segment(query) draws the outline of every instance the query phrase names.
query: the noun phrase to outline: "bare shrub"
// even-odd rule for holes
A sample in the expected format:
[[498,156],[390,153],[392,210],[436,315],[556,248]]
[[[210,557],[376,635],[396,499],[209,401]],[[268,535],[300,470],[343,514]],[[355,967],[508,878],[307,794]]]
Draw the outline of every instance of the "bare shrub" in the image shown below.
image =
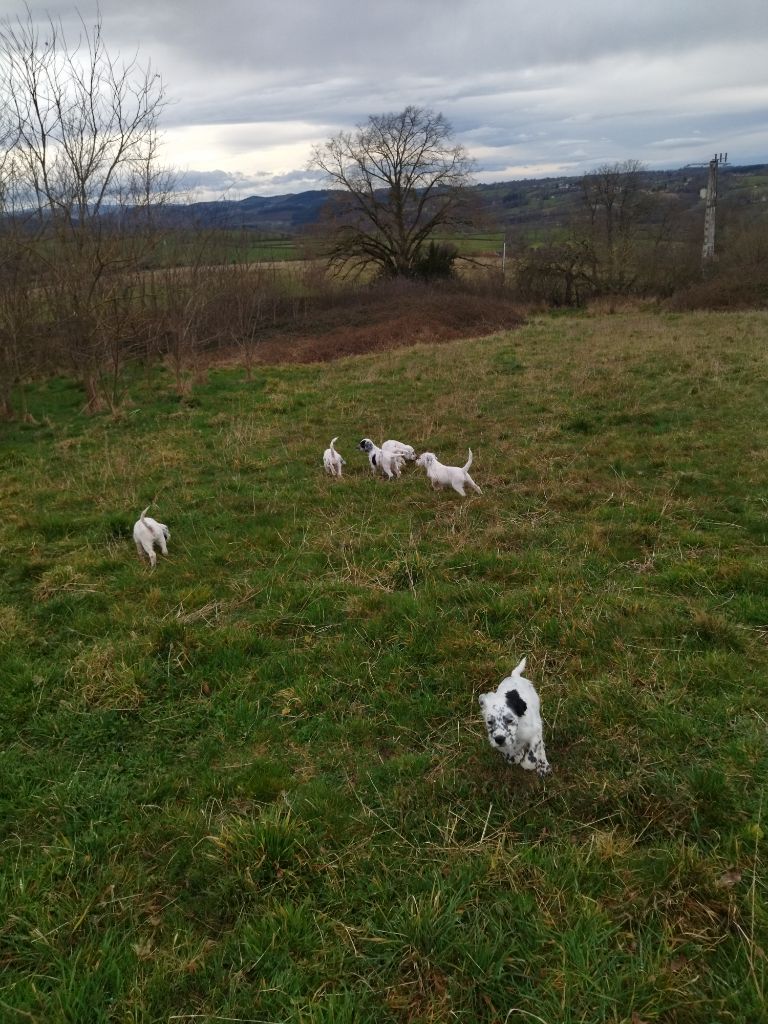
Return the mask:
[[0,237],[0,418],[11,418],[15,412],[13,401],[14,390],[25,375],[37,368],[39,361],[35,300],[28,259],[23,246],[12,232],[5,232]]
[[665,302],[666,307],[673,310],[759,308],[768,308],[768,266],[754,266],[748,269],[738,267],[718,268],[711,276],[676,292]]
[[725,237],[717,260],[708,269],[706,276],[675,292],[667,302],[669,308],[680,310],[701,308],[712,309],[768,307],[768,238],[765,225],[759,221],[733,218]]
[[331,292],[323,288],[318,296],[306,296],[301,315],[294,319],[292,311],[286,311],[285,319],[274,323],[264,332],[255,351],[260,361],[279,362],[327,361],[346,355],[394,348],[419,342],[436,342],[512,328],[522,324],[522,314],[507,292],[482,281],[427,285],[407,279],[383,280],[374,285],[336,288]]
[[570,240],[563,243],[542,246],[519,255],[514,263],[513,280],[516,292],[520,299],[529,302],[543,302],[552,306],[581,306],[587,297],[595,293],[595,260],[591,249],[586,243]]

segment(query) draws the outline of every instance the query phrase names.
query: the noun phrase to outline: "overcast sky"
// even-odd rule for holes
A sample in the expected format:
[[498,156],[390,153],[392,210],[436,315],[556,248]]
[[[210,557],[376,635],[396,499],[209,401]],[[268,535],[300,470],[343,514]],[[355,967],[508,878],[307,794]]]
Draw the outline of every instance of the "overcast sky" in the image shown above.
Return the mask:
[[[170,102],[163,116],[165,162],[179,168],[201,198],[278,194],[320,187],[323,181],[306,167],[312,145],[366,120],[369,114],[397,111],[412,103],[444,113],[476,162],[476,180],[485,182],[560,174],[580,174],[602,163],[638,159],[650,168],[676,168],[727,151],[733,164],[768,163],[768,0],[528,0],[389,0],[377,3],[322,0],[101,0],[100,9],[107,47],[126,56],[136,53],[162,75]],[[60,17],[68,38],[77,37],[77,10],[92,24],[97,6],[52,0],[42,6],[29,1],[34,18]],[[24,15],[24,4],[0,0],[1,17]]]

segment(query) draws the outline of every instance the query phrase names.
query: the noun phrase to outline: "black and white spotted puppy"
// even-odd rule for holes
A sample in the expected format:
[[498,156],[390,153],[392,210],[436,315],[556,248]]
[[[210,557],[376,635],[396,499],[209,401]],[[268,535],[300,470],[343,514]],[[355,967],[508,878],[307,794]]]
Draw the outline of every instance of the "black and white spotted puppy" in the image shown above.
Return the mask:
[[479,701],[491,746],[499,751],[507,762],[520,765],[526,770],[535,770],[542,778],[551,771],[545,752],[539,697],[531,681],[521,676],[527,663],[524,657],[511,674],[502,681],[495,692],[480,694]]
[[384,450],[368,438],[363,438],[356,447],[367,454],[372,473],[381,472],[388,480],[400,476],[403,463],[403,456]]

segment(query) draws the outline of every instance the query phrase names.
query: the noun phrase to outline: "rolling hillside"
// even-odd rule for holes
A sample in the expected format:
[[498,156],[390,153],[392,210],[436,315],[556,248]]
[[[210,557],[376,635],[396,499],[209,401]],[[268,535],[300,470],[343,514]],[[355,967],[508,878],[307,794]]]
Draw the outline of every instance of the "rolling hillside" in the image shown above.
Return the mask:
[[[561,229],[580,208],[580,178],[555,177],[542,179],[513,181],[474,186],[474,192],[493,229],[523,230],[534,235]],[[295,233],[316,221],[330,193],[327,189],[272,197],[253,196],[239,201],[226,200],[168,207],[163,214],[173,226],[242,229],[270,232]],[[723,167],[720,174],[720,190],[723,202],[739,206],[752,205],[761,217],[768,211],[768,164],[746,167]],[[691,209],[698,210],[701,203],[699,191],[706,186],[707,168],[684,168],[676,171],[648,171],[644,176],[647,189],[660,196],[674,197]]]

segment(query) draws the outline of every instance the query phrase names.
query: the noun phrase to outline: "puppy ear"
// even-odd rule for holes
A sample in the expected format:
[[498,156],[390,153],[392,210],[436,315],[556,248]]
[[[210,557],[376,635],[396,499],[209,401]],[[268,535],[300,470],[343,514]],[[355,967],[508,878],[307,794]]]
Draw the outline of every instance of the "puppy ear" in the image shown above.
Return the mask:
[[480,694],[478,699],[480,707],[485,710],[488,699],[493,695],[485,692],[484,694]]
[[506,693],[506,702],[508,706],[518,717],[522,717],[526,712],[527,708],[527,704],[520,696],[517,690],[514,689]]

